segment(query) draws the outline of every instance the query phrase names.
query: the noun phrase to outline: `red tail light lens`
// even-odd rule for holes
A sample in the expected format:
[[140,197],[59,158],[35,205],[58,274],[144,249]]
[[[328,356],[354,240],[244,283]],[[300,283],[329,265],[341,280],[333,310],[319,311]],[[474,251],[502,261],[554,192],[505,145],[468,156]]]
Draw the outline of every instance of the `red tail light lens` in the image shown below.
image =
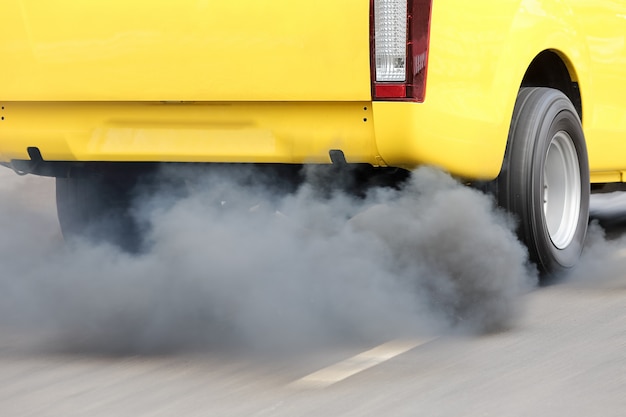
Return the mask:
[[395,100],[423,102],[425,98],[426,80],[432,0],[371,0],[371,51],[372,73],[372,92],[374,100]]

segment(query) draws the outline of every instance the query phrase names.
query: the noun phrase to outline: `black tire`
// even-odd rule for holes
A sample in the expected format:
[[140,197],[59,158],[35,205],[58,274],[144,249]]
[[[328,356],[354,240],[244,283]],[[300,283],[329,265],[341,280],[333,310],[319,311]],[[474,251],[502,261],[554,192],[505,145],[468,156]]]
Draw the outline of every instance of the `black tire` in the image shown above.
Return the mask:
[[584,244],[588,221],[590,188],[588,159],[585,140],[579,116],[569,99],[560,91],[548,88],[531,87],[520,90],[513,114],[503,166],[497,181],[497,197],[500,205],[515,215],[519,219],[518,234],[520,239],[527,246],[530,258],[537,266],[542,278],[552,277],[574,266],[579,258]]
[[68,241],[77,238],[82,238],[97,243],[107,242],[129,252],[138,252],[141,246],[141,236],[138,225],[131,213],[132,199],[132,193],[135,183],[133,178],[114,178],[97,175],[83,175],[74,177],[56,179],[56,191],[57,213],[63,236]]

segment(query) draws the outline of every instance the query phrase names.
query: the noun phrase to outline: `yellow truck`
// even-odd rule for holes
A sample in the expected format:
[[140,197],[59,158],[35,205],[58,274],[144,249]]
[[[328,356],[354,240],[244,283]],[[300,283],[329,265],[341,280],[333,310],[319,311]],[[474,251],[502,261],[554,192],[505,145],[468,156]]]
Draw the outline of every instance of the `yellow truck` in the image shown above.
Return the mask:
[[[107,202],[125,200],[129,191],[117,186],[121,171],[130,177],[153,163],[242,163],[299,166],[305,164],[368,165],[372,176],[427,165],[438,166],[466,182],[486,182],[500,204],[519,218],[519,235],[541,272],[553,273],[572,267],[580,255],[587,228],[590,183],[625,182],[626,164],[626,2],[613,0],[320,0],[308,2],[289,0],[134,0],[3,0],[0,4],[0,163],[21,173],[56,176],[58,214],[64,234],[75,231],[107,210]],[[107,191],[109,196],[96,207],[83,196]]]

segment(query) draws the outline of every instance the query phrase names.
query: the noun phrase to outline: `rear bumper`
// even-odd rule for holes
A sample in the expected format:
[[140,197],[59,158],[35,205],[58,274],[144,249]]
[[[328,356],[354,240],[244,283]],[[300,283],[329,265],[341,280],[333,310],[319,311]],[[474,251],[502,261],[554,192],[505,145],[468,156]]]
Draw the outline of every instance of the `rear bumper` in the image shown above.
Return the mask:
[[366,102],[251,103],[109,102],[5,102],[0,130],[0,162],[29,159],[28,148],[36,147],[45,161],[170,162],[301,163],[330,163],[329,150],[342,150],[348,163],[383,164],[375,146],[371,104]]
[[363,102],[236,102],[229,103],[189,102],[4,102],[0,127],[0,164],[32,159],[34,147],[44,161],[85,162],[184,162],[233,163],[331,164],[330,151],[341,150],[347,163],[363,163],[375,166],[390,166],[411,169],[419,165],[432,165],[440,167],[456,175],[472,179],[491,179],[498,175],[506,143],[507,125],[495,126],[483,120],[423,103]]

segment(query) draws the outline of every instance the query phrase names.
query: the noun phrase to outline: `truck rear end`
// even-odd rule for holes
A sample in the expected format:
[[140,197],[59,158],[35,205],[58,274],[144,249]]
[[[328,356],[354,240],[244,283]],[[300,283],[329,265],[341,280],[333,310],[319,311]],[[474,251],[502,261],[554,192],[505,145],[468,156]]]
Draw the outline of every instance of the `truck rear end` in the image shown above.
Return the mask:
[[[581,252],[586,232],[589,194],[589,167],[581,115],[612,102],[593,101],[594,94],[612,90],[605,84],[607,44],[618,52],[622,44],[609,35],[619,32],[618,9],[585,1],[574,4],[552,0],[505,2],[493,0],[435,2],[428,0],[320,0],[315,2],[232,0],[74,1],[4,0],[0,6],[0,163],[17,171],[57,177],[57,206],[63,234],[80,234],[102,219],[128,219],[132,186],[140,172],[162,163],[261,164],[290,173],[303,164],[354,166],[368,170],[364,177],[392,173],[392,183],[419,165],[434,165],[468,181],[489,181],[499,203],[520,219],[520,236],[540,270],[550,273],[573,267]],[[586,119],[590,131],[619,133],[620,116],[599,127]],[[580,26],[591,9],[598,22],[612,22],[607,33],[601,23]],[[133,227],[119,222],[120,237],[132,235]],[[589,68],[600,68],[593,84]]]
[[55,162],[180,162],[331,163],[330,151],[340,151],[347,163],[388,164],[377,150],[372,111],[372,98],[423,101],[430,2],[414,1],[415,16],[403,1],[380,1],[346,0],[339,5],[331,0],[305,3],[280,0],[269,2],[236,1],[220,2],[190,0],[138,2],[110,1],[105,3],[62,0],[52,3],[27,0],[6,0],[0,7],[0,53],[7,65],[0,67],[0,98],[2,105],[2,124],[0,128],[0,162],[28,171]]

